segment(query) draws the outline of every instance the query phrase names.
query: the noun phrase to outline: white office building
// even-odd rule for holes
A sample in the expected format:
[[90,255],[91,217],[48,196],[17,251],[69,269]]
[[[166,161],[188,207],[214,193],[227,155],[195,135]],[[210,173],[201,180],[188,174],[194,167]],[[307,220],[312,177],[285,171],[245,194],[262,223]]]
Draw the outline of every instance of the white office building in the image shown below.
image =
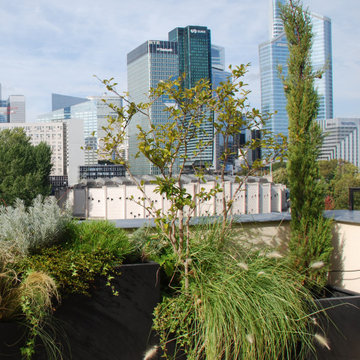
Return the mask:
[[19,128],[23,128],[27,136],[30,137],[31,144],[35,146],[42,142],[44,142],[50,146],[52,152],[51,161],[53,166],[50,176],[62,176],[67,175],[67,168],[66,145],[66,125],[62,122],[50,122],[48,123],[0,123],[0,130]]
[[319,159],[322,160],[341,159],[351,163],[360,168],[360,155],[359,151],[360,137],[360,118],[336,118],[334,119],[319,120],[318,122],[324,134],[324,139]]

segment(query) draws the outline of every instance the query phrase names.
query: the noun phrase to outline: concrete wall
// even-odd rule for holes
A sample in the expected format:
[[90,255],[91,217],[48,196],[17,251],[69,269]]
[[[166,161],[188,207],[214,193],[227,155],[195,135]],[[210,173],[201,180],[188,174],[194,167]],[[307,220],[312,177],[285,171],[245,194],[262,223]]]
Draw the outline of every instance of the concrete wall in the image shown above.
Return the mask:
[[[333,237],[333,245],[334,249],[331,261],[331,266],[329,274],[329,284],[359,293],[360,293],[360,223],[345,223],[340,221],[334,220]],[[287,219],[286,221],[262,222],[253,222],[241,223],[237,225],[236,230],[241,240],[254,244],[260,249],[268,246],[276,248],[280,253],[286,251],[290,233],[290,223]]]
[[334,250],[332,260],[332,271],[329,277],[330,283],[337,286],[360,293],[360,223],[349,223],[335,222],[333,241]]

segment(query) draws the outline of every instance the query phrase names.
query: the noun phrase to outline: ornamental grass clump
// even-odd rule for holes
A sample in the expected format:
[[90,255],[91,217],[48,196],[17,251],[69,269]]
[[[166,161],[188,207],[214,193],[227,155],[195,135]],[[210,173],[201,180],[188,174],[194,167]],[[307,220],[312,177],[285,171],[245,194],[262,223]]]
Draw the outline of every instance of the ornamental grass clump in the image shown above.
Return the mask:
[[18,288],[19,304],[29,330],[25,345],[21,349],[21,353],[24,359],[31,359],[35,352],[35,346],[36,338],[40,337],[44,345],[49,359],[56,358],[62,358],[60,350],[52,340],[45,329],[49,322],[48,316],[52,313],[55,303],[60,301],[60,297],[58,293],[56,284],[53,278],[42,272],[34,271],[29,271],[24,278]]
[[302,359],[312,348],[313,337],[311,327],[310,313],[317,310],[309,292],[301,286],[296,274],[289,269],[282,258],[274,258],[244,249],[230,240],[225,242],[220,249],[216,242],[209,241],[209,237],[203,234],[202,240],[192,239],[192,258],[189,285],[188,289],[180,288],[177,294],[170,298],[166,298],[156,307],[154,326],[159,333],[163,350],[168,359],[174,358],[175,355],[167,351],[169,342],[176,342],[176,349],[185,352],[188,359],[242,359],[246,360],[261,359]]
[[2,244],[0,241],[0,320],[7,320],[12,318],[17,311],[19,307],[19,303],[18,288],[20,281],[18,274],[14,269],[14,266],[16,262],[16,256],[12,248],[8,246],[3,246],[9,244]]
[[70,246],[73,251],[87,252],[89,253],[100,250],[105,250],[110,254],[117,257],[121,260],[126,256],[130,256],[131,253],[135,251],[135,245],[130,242],[126,233],[123,229],[116,228],[115,224],[108,221],[99,220],[101,221],[85,221],[79,224],[75,228],[75,235],[70,243]]
[[43,343],[49,359],[61,359],[61,354],[58,347],[51,339],[45,329],[49,324],[49,316],[52,312],[55,304],[59,303],[60,299],[55,282],[52,278],[43,272],[33,271],[29,271],[24,274],[20,274],[15,270],[16,266],[16,254],[11,253],[10,249],[5,250],[4,246],[0,254],[0,320],[5,321],[16,319],[24,324],[28,329],[25,345],[21,349],[21,354],[23,359],[31,359],[35,351],[35,346],[36,338],[39,337]]

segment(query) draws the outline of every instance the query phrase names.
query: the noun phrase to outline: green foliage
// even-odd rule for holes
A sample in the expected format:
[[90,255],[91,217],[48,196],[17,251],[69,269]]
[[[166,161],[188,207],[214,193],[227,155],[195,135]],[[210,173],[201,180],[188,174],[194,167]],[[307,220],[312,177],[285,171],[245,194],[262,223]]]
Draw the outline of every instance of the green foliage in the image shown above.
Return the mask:
[[159,332],[161,345],[168,358],[174,358],[167,350],[166,346],[172,340],[176,342],[177,350],[181,349],[185,352],[188,359],[289,359],[294,358],[303,359],[312,347],[311,322],[309,316],[310,309],[315,309],[315,305],[308,291],[299,284],[297,273],[288,268],[283,259],[275,259],[269,254],[260,254],[243,247],[238,243],[226,239],[220,249],[216,234],[201,229],[199,237],[193,239],[191,246],[191,266],[188,292],[181,288],[175,296],[163,299],[155,310],[154,328]]
[[123,259],[134,253],[135,246],[128,239],[125,233],[109,222],[101,221],[79,223],[71,220],[69,214],[61,212],[54,200],[48,199],[43,200],[39,197],[34,200],[32,207],[26,208],[22,201],[18,201],[15,208],[10,207],[1,209],[0,218],[1,230],[0,249],[0,318],[6,320],[16,317],[24,320],[25,324],[28,328],[28,335],[25,346],[20,350],[24,359],[31,359],[35,352],[35,347],[38,337],[44,343],[49,359],[62,358],[60,350],[52,338],[57,335],[55,329],[53,334],[48,332],[52,311],[59,301],[58,293],[62,295],[75,294],[89,295],[96,279],[100,276],[105,277],[114,295],[118,295],[118,291],[111,282],[115,275],[120,275],[119,266]]
[[[58,245],[40,249],[37,253],[31,255],[26,257],[21,264],[21,268],[30,269],[41,271],[50,275],[54,278],[61,294],[66,294],[73,293],[88,294],[96,278],[101,275],[107,277],[110,287],[114,272],[119,274],[118,267],[124,259],[132,256],[136,251],[136,247],[129,240],[126,233],[121,229],[117,229],[114,224],[107,221],[88,221],[84,222],[72,222],[67,228],[66,234],[68,238],[63,238],[62,242]],[[118,292],[113,288],[114,293]]]
[[290,252],[290,258],[294,267],[302,278],[302,283],[312,290],[316,294],[320,294],[327,283],[327,277],[331,256],[333,249],[331,245],[331,221],[323,217],[316,219],[308,219],[302,218],[299,228],[292,230],[291,239],[289,246]]
[[114,270],[114,264],[119,264],[118,258],[105,249],[95,249],[91,251],[82,250],[76,251],[69,249],[65,249],[58,246],[54,246],[49,248],[44,248],[39,254],[35,254],[26,258],[21,265],[25,268],[43,272],[54,278],[57,286],[61,294],[83,294],[88,295],[96,277],[102,275],[107,277],[111,276]]
[[[190,230],[189,225],[197,206],[213,197],[218,193],[222,193],[223,234],[226,228],[228,214],[233,203],[232,199],[225,199],[225,168],[230,158],[237,156],[237,149],[232,145],[244,130],[259,130],[262,134],[261,138],[249,140],[240,150],[242,157],[245,161],[244,167],[245,177],[239,178],[238,187],[233,197],[240,191],[245,180],[265,163],[280,158],[284,149],[284,141],[278,141],[268,134],[264,126],[266,120],[257,109],[250,108],[247,97],[249,93],[242,79],[247,71],[247,64],[232,69],[229,78],[214,90],[208,80],[201,80],[191,88],[184,88],[183,83],[183,76],[158,83],[156,87],[150,90],[148,103],[135,104],[117,93],[112,79],[102,81],[108,90],[123,98],[126,103],[126,107],[118,108],[112,104],[108,105],[117,112],[117,119],[110,118],[108,126],[103,128],[106,134],[103,141],[102,153],[115,154],[116,161],[126,165],[128,172],[143,193],[143,199],[137,203],[146,208],[170,244],[177,264],[185,268],[185,280],[188,274]],[[146,195],[143,184],[139,183],[119,151],[125,138],[127,126],[136,113],[143,120],[137,124],[139,152],[136,156],[148,161],[158,174],[153,182],[157,186],[155,191],[170,201],[170,209],[159,209]],[[212,146],[214,137],[223,139],[224,146],[220,158],[221,168],[219,182],[216,187],[208,191],[203,188],[194,195],[188,193],[182,182],[184,170],[199,160],[200,166],[193,168],[200,184],[205,182],[204,173],[209,166],[201,161],[201,154]],[[152,105],[160,103],[162,99],[166,99],[168,104],[163,110],[169,119],[166,123],[154,123],[149,115]],[[269,156],[252,164],[247,163],[248,152],[260,147],[267,148]],[[214,133],[207,133],[209,128],[214,129]]]
[[272,172],[273,180],[273,182],[279,184],[283,184],[287,186],[289,185],[289,183],[288,172],[286,168],[280,168]]
[[[360,175],[358,174],[354,176],[350,173],[344,173],[338,180],[334,179],[333,183],[331,184],[333,189],[333,196],[335,204],[335,209],[349,209],[349,187],[360,187]],[[360,203],[359,199],[354,198],[354,205],[355,209],[360,209]]]
[[116,228],[115,224],[105,221],[99,220],[101,221],[85,221],[78,224],[74,227],[72,238],[68,242],[67,247],[70,247],[72,251],[76,252],[91,253],[95,251],[102,250],[107,252],[117,258],[121,262],[126,257],[135,251],[135,247],[130,243],[128,236],[123,229]]
[[[360,178],[359,169],[354,165],[342,160],[334,160],[327,161],[319,161],[321,175],[324,179],[328,196],[332,199],[334,209],[348,209],[349,205],[349,187],[360,187]],[[355,199],[355,207],[360,208],[360,202]]]
[[18,274],[14,269],[16,265],[17,259],[16,254],[13,249],[2,245],[0,252],[0,319],[5,321],[12,318],[17,312],[19,307],[19,294],[18,289],[20,282]]
[[333,160],[321,160],[317,163],[319,163],[320,176],[321,175],[327,183],[334,179],[338,165],[340,164],[340,161],[336,159],[331,159]]
[[57,346],[53,342],[49,341],[45,327],[48,323],[48,317],[51,313],[54,305],[59,299],[57,289],[54,280],[44,273],[26,270],[23,274],[19,269],[19,260],[18,255],[13,248],[2,246],[0,253],[0,319],[4,322],[15,318],[19,321],[24,321],[28,328],[28,332],[25,346],[21,350],[22,358],[30,360],[35,350],[35,340],[38,336],[43,342],[49,359],[62,358]]
[[[304,12],[300,0],[290,0],[288,5],[281,6],[281,17],[283,21],[289,49],[288,74],[283,80],[287,103],[287,110],[289,122],[288,170],[291,207],[291,231],[290,248],[295,261],[294,266],[299,266],[301,271],[305,271],[308,278],[305,283],[310,284],[314,278],[314,274],[307,271],[309,263],[318,261],[323,255],[331,252],[331,221],[323,219],[323,214],[325,195],[325,189],[320,179],[319,166],[317,162],[322,142],[321,130],[315,120],[317,115],[319,105],[317,92],[314,87],[314,78],[321,76],[321,72],[313,72],[311,64],[312,29],[309,13]],[[326,272],[317,272],[318,279],[314,282],[320,284],[326,282]],[[323,232],[318,233],[312,229],[316,229]],[[330,257],[325,255],[327,261]],[[302,257],[298,257],[301,253]]]
[[177,259],[168,241],[161,232],[156,229],[151,228],[147,227],[143,227],[138,229],[132,234],[131,239],[132,243],[137,246],[141,254],[142,259],[147,260],[154,261],[158,263],[163,271],[165,276],[162,276],[161,281],[164,283],[169,284],[169,281],[174,281],[173,277],[176,270]]
[[21,354],[24,359],[31,359],[35,352],[35,343],[37,336],[44,340],[43,343],[45,344],[48,355],[51,353],[57,357],[57,355],[62,356],[59,350],[53,342],[49,344],[46,340],[47,333],[44,329],[46,322],[47,316],[51,314],[53,309],[53,302],[60,299],[59,298],[57,290],[54,280],[43,272],[29,271],[26,274],[19,288],[21,309],[27,322],[29,328],[29,332],[25,346],[21,348]]
[[49,195],[50,191],[49,175],[52,167],[51,162],[51,149],[47,144],[41,143],[36,146],[31,145],[30,140],[25,134],[24,130],[20,128],[10,130],[7,129],[0,132],[0,198],[5,205],[12,205],[18,197],[22,199],[28,206],[34,198],[39,194],[45,196]]
[[8,206],[9,207],[0,206],[0,242],[7,242],[9,246],[14,246],[20,253],[24,255],[37,250],[44,246],[49,246],[60,240],[66,231],[71,218],[70,212],[61,210],[57,204],[54,198],[43,198],[39,196],[33,200],[32,205],[26,208],[24,201],[19,199],[15,201],[14,207]]

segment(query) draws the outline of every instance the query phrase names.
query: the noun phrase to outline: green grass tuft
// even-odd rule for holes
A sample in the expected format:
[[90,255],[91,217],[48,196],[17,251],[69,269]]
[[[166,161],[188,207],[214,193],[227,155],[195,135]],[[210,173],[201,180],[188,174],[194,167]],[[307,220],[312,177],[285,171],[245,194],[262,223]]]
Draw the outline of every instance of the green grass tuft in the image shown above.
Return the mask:
[[246,249],[232,240],[223,242],[220,250],[211,230],[206,234],[202,228],[201,235],[192,239],[191,250],[191,274],[188,291],[181,287],[175,297],[165,298],[155,311],[154,327],[159,332],[163,349],[166,351],[166,344],[172,338],[176,341],[177,347],[185,351],[188,359],[221,359],[225,360],[236,359],[250,360],[257,359],[271,360],[288,359],[302,359],[313,346],[309,313],[316,308],[309,292],[300,285],[297,275],[286,266],[284,259],[268,257],[264,254]]

